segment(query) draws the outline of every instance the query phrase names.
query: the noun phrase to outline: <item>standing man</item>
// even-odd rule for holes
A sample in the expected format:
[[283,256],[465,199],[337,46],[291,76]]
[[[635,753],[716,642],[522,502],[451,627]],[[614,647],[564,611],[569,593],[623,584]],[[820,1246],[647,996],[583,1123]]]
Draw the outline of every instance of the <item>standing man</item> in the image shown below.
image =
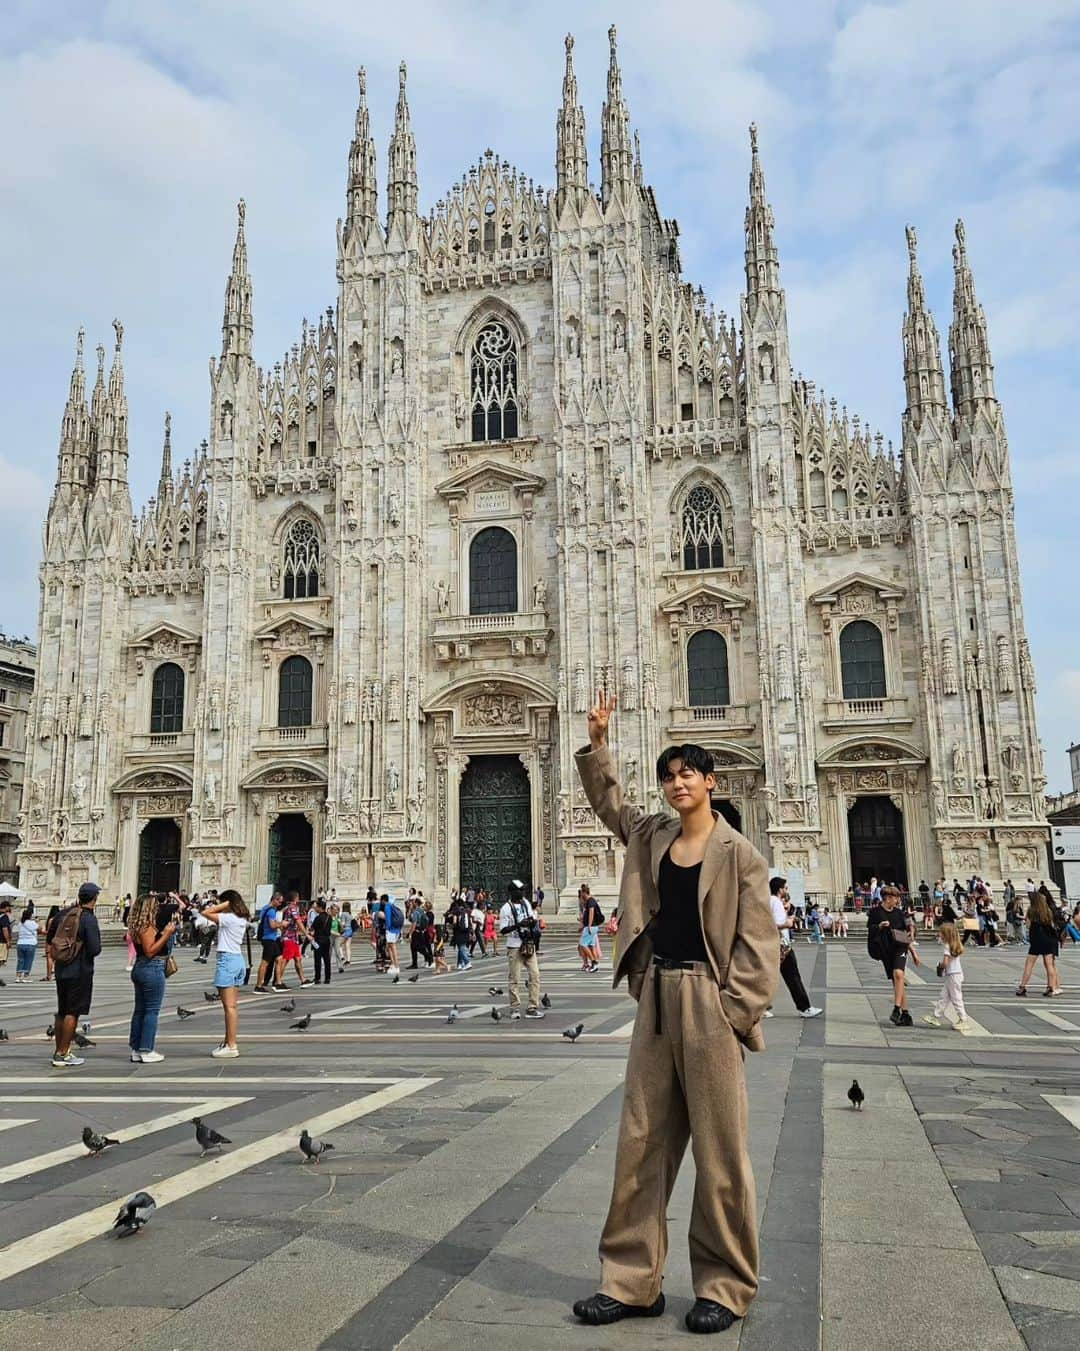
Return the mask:
[[283,922],[280,916],[278,906],[280,895],[276,892],[260,912],[257,936],[262,945],[261,958],[258,970],[255,991],[261,993],[267,993],[269,989],[268,982],[274,980],[276,988],[280,988],[277,978],[277,969],[282,953],[282,944],[280,934]]
[[434,961],[428,930],[428,914],[423,902],[422,895],[417,895],[412,900],[408,918],[410,925],[409,939],[411,954],[411,969],[418,970],[418,957],[423,956],[426,966],[430,967]]
[[770,901],[773,919],[779,932],[780,946],[780,972],[798,1011],[803,1018],[809,1019],[820,1015],[822,1010],[812,1005],[803,985],[790,935],[793,921],[787,907],[790,901],[790,894],[785,877],[773,877],[770,881]]
[[[913,926],[905,916],[899,905],[900,893],[897,887],[888,885],[883,888],[881,902],[871,909],[868,918],[868,953],[873,959],[881,961],[893,988],[894,1005],[889,1018],[896,1026],[913,1027],[913,1020],[907,1006],[905,976],[908,951],[914,937]],[[912,950],[911,954],[916,964],[920,964],[917,952]]]
[[[0,973],[6,964],[12,940],[11,907],[11,900],[3,900],[0,904]],[[0,987],[5,983],[0,975]]]
[[100,889],[96,883],[87,881],[80,886],[77,904],[59,911],[47,925],[46,939],[53,956],[57,1001],[57,1015],[55,1023],[55,1050],[51,1063],[56,1068],[78,1067],[85,1063],[84,1058],[75,1055],[71,1049],[78,1019],[89,1015],[92,1001],[94,961],[101,951],[101,936],[94,910]]
[[531,1019],[542,1019],[545,1015],[541,1006],[540,977],[538,957],[539,927],[532,905],[527,898],[524,884],[515,879],[508,885],[508,900],[501,908],[498,926],[506,938],[508,962],[508,988],[512,1020],[520,1019],[519,981],[523,968],[527,974],[528,986],[528,999],[525,1016]]
[[573,1305],[580,1320],[597,1326],[633,1316],[658,1317],[666,1307],[661,1285],[667,1246],[666,1209],[687,1141],[691,1141],[697,1176],[688,1238],[696,1303],[685,1319],[689,1331],[719,1333],[745,1314],[757,1291],[759,1259],[754,1184],[748,1150],[743,1051],[764,1048],[759,1025],[777,985],[780,940],[770,909],[766,861],[710,805],[715,782],[711,753],[693,744],[667,748],[657,762],[657,779],[676,816],[649,814],[625,802],[605,736],[617,701],[601,690],[587,720],[590,746],[576,754],[577,769],[592,808],[626,847],[614,965],[616,986],[625,976],[638,1007],[629,1053],[611,1203],[600,1242],[601,1274],[600,1292]]

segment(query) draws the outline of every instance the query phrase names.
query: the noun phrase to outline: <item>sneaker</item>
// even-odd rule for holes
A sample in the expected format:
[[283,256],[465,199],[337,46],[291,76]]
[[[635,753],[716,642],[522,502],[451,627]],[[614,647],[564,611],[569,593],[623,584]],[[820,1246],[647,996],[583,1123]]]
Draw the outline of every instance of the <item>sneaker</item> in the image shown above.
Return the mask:
[[964,1032],[969,1030],[971,1025],[969,1021],[965,1019],[966,1020],[961,1020],[953,1024],[953,1030],[959,1032]]
[[[302,980],[300,983],[300,987],[303,988],[312,985],[314,982],[310,980]],[[288,987],[280,987],[284,989]]]
[[528,1019],[543,1019],[545,1016],[545,1011],[535,1008],[533,1009],[527,1009],[525,1016]]
[[938,1028],[942,1027],[942,1021],[932,1014],[927,1014],[922,1017],[922,1022],[932,1027]]
[[891,1022],[898,1025],[901,1018],[901,1011],[899,1006],[894,1006],[889,1016]]
[[137,1052],[142,1064],[162,1062],[165,1058],[163,1054],[159,1053],[155,1050]]
[[270,988],[265,985],[257,985],[253,988],[255,993],[270,993]]
[[512,1021],[520,1020],[522,1015],[519,1011],[516,1010],[511,1013],[510,1017]]
[[806,1019],[808,1019],[820,1016],[823,1010],[815,1006],[811,1005],[808,1009],[801,1011],[800,1016]]
[[286,992],[289,987],[285,985],[274,984],[272,987],[273,992]]
[[765,1018],[772,1018],[775,1016],[773,1010],[767,1009],[762,1016]]
[[210,1054],[214,1058],[237,1058],[239,1054],[238,1048],[222,1044],[212,1050]]
[[130,1056],[130,1063],[137,1064],[142,1062],[142,1056],[140,1052],[135,1051],[131,1051]]
[[85,1062],[84,1058],[78,1057],[69,1051],[66,1055],[53,1055],[51,1062],[53,1067],[61,1068],[82,1066]]
[[896,1025],[900,1027],[913,1027],[913,1019],[909,1011],[903,1010],[897,1020]]

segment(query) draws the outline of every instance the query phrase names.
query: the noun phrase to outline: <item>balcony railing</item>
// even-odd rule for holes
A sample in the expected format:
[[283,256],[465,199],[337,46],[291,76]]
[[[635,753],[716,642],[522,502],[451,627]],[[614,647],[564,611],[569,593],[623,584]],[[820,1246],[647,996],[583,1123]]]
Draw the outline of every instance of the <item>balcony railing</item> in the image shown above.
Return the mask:
[[327,728],[325,724],[308,724],[284,726],[264,726],[260,728],[253,749],[258,753],[263,755],[277,752],[286,747],[302,747],[308,750],[322,750],[327,746]]
[[169,733],[146,733],[133,735],[126,745],[126,754],[141,756],[159,755],[166,751],[171,757],[191,755],[194,749],[194,734],[190,732],[171,732]]
[[913,719],[906,699],[901,697],[882,697],[878,698],[848,699],[826,698],[824,725],[844,726],[849,725],[912,723]]
[[437,658],[444,660],[483,654],[487,656],[500,655],[500,651],[520,655],[542,655],[546,650],[549,627],[548,615],[542,610],[518,612],[469,615],[442,615],[435,618],[431,629]]
[[672,707],[671,712],[670,727],[672,731],[689,730],[695,726],[699,728],[716,727],[731,731],[750,731],[754,725],[750,718],[749,707],[745,704],[727,704],[725,705],[685,705]]

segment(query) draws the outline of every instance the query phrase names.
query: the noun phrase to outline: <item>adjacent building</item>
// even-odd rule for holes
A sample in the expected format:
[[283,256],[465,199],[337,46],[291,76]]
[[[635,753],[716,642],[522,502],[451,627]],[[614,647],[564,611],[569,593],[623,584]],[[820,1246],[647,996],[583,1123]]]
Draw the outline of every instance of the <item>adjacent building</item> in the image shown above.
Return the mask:
[[17,882],[16,852],[20,841],[20,813],[23,791],[27,725],[35,676],[36,648],[28,638],[13,639],[0,634],[0,881]]
[[907,302],[896,374],[907,390],[899,456],[867,423],[793,370],[779,241],[753,127],[745,221],[745,292],[722,311],[683,275],[676,223],[662,216],[631,123],[612,29],[596,192],[570,40],[554,138],[555,188],[544,190],[490,150],[423,213],[403,65],[381,211],[363,71],[338,236],[336,300],[272,367],[255,364],[253,292],[241,201],[219,355],[212,360],[208,437],[191,462],[175,467],[167,415],[157,494],[132,518],[121,323],[108,373],[102,345],[88,402],[81,332],[61,433],[56,485],[45,526],[38,690],[31,725],[21,866],[35,892],[67,894],[88,873],[119,892],[171,885],[333,884],[342,897],[412,882],[442,896],[457,882],[500,887],[515,874],[571,898],[582,880],[604,895],[616,888],[621,856],[584,799],[572,765],[596,688],[619,693],[613,744],[628,802],[651,810],[660,802],[651,767],[662,744],[695,740],[716,754],[716,805],[783,870],[802,869],[808,891],[842,893],[853,877],[1024,876],[1038,869],[1047,837],[1032,661],[1024,626],[1008,443],[963,224],[957,223],[947,372],[909,228]]

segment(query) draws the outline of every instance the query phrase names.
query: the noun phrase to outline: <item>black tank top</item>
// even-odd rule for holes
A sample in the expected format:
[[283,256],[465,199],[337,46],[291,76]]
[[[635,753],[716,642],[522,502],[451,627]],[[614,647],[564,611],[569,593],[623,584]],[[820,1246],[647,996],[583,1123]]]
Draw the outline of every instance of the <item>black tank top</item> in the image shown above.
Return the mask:
[[708,956],[703,935],[698,902],[701,862],[685,867],[676,864],[667,851],[661,861],[658,878],[660,911],[652,926],[655,955],[672,960],[708,962]]

